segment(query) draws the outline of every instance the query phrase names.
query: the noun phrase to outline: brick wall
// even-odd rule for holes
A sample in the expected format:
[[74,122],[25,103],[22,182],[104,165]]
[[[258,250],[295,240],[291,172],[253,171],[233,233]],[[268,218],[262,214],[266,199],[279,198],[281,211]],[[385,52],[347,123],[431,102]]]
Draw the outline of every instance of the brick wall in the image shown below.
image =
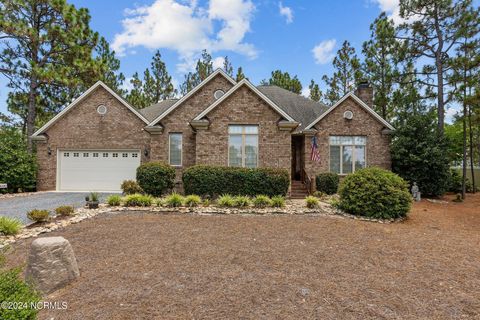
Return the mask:
[[[95,91],[74,107],[46,131],[48,138],[47,143],[37,142],[37,155],[39,167],[37,185],[37,190],[56,190],[57,149],[142,149],[142,158],[142,162],[148,161],[143,152],[150,145],[150,135],[142,128],[147,125],[102,87],[98,87]],[[107,113],[103,116],[97,113],[96,109],[101,103],[107,107]],[[49,146],[52,152],[49,157],[48,153]]]
[[[367,137],[366,156],[367,166],[375,166],[391,170],[391,162],[389,145],[391,136],[380,133],[384,128],[384,126],[351,98],[348,98],[340,105],[313,127],[318,131],[316,135],[321,158],[320,162],[314,162],[310,160],[311,142],[311,137],[305,137],[305,166],[308,174],[312,179],[317,173],[329,171],[329,136],[356,135]],[[348,110],[352,111],[354,114],[353,120],[347,120],[343,118],[343,113]]]
[[233,124],[250,124],[259,126],[259,161],[258,165],[261,167],[273,167],[291,169],[291,135],[289,131],[279,131],[277,124],[281,116],[247,87],[243,86],[230,96],[213,110],[205,116],[210,120],[210,127],[206,130],[198,130],[196,142],[196,160],[198,164],[204,164],[228,166],[228,125]]

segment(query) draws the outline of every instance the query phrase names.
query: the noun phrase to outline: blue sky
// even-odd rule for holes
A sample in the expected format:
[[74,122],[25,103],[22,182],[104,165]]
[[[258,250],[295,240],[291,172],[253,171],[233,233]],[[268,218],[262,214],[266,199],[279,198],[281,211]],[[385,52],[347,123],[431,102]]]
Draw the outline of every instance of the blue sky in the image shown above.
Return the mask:
[[[311,78],[322,85],[321,76],[332,72],[331,64],[332,56],[339,48],[344,40],[350,41],[360,55],[362,43],[370,37],[369,26],[383,9],[396,20],[398,16],[398,0],[338,0],[334,1],[320,0],[198,0],[144,0],[136,1],[118,0],[114,1],[70,0],[75,6],[88,8],[92,17],[91,27],[107,39],[120,55],[121,69],[128,79],[137,70],[140,74],[148,66],[155,50],[159,49],[168,68],[176,83],[182,82],[184,73],[191,68],[201,49],[205,48],[210,51],[217,64],[221,63],[222,57],[227,55],[235,68],[242,66],[246,75],[256,85],[263,79],[268,78],[272,70],[280,69],[298,77],[306,88]],[[6,112],[6,80],[0,77],[0,112]]]

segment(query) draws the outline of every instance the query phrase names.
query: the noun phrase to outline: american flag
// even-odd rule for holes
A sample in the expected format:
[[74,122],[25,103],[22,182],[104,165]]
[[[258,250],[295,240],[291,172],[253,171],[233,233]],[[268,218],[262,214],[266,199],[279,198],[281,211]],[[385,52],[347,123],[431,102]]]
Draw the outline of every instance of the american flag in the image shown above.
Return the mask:
[[321,161],[320,160],[320,153],[318,148],[316,136],[313,136],[311,142],[311,160],[317,162]]

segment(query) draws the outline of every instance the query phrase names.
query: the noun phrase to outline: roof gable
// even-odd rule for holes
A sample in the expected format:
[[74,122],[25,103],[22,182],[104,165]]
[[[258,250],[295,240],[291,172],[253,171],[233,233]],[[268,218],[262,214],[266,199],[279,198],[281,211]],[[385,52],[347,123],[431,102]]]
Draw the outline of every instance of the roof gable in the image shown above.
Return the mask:
[[32,137],[36,137],[43,133],[55,123],[59,120],[67,113],[87,97],[99,87],[103,88],[108,92],[130,111],[132,112],[144,122],[148,125],[149,121],[133,107],[105,84],[101,81],[98,81],[93,85],[81,95],[55,116],[33,134]]
[[150,123],[149,126],[153,126],[156,124],[184,102],[190,98],[194,94],[198,91],[206,84],[218,75],[222,75],[226,79],[235,86],[236,82],[227,74],[221,69],[217,69],[198,85],[190,91],[184,96],[176,102],[163,112]]
[[204,117],[211,111],[224,101],[230,96],[237,90],[243,86],[246,86],[270,106],[278,113],[288,121],[295,122],[295,120],[274,102],[269,98],[265,95],[246,79],[244,79],[239,82],[231,89],[220,98],[213,103],[193,119],[195,121],[201,120]]
[[337,107],[343,103],[346,99],[351,98],[359,105],[374,117],[378,121],[386,127],[391,130],[395,130],[393,126],[390,124],[377,113],[372,109],[362,100],[358,97],[352,92],[349,92],[334,104],[334,105],[308,125],[306,126],[304,130],[309,130],[322,119],[325,117]]

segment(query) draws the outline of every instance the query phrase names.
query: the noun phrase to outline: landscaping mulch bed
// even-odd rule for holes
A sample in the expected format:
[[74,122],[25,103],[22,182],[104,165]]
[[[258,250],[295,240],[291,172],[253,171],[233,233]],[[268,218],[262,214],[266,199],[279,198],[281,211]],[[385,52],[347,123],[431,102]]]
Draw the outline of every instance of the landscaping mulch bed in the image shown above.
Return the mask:
[[[480,318],[480,208],[480,194],[468,198],[466,203],[435,203],[424,201],[415,204],[409,219],[401,223],[381,224],[331,216],[279,215],[212,215],[152,214],[140,212],[107,213],[53,232],[47,236],[63,236],[71,242],[79,264],[81,275],[78,280],[46,297],[45,301],[67,301],[68,310],[42,310],[39,319],[112,319],[237,318],[260,319],[271,318],[294,319],[305,318],[328,319],[476,319]],[[10,266],[24,264],[32,238],[16,242],[7,258]]]

